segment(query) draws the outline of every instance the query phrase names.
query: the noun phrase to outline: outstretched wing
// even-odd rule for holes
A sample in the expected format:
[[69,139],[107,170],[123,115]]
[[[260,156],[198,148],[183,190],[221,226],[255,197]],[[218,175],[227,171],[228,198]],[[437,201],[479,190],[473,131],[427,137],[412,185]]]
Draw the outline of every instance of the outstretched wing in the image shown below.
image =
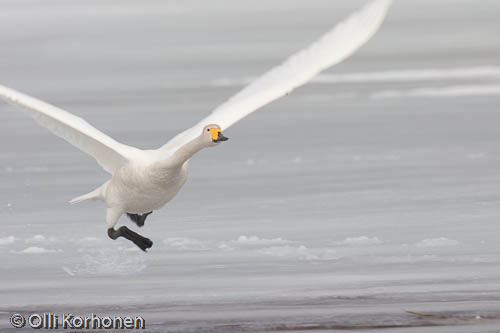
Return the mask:
[[25,107],[28,112],[38,123],[46,128],[56,135],[64,139],[76,147],[95,158],[99,164],[108,172],[112,174],[116,170],[125,164],[134,154],[138,149],[120,143],[98,130],[83,119],[56,107],[7,87],[0,85],[0,97],[9,102]]
[[291,56],[283,63],[267,72],[217,108],[207,117],[191,128],[186,130],[175,137],[159,149],[162,155],[172,153],[184,144],[199,136],[204,126],[208,124],[218,124],[224,130],[236,122],[265,105],[277,99],[309,81],[321,71],[342,61],[352,54],[372,37],[378,29],[383,21],[392,0],[377,0],[372,2],[340,23],[308,47]]

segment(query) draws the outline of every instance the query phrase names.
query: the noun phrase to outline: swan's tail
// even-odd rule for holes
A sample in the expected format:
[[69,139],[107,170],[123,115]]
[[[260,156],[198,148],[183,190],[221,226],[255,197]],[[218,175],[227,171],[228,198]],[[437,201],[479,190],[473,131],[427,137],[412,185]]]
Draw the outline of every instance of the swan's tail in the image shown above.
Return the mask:
[[87,200],[104,200],[105,196],[105,191],[107,187],[108,183],[107,181],[106,183],[102,185],[93,191],[83,195],[73,198],[70,202],[70,204],[74,204]]

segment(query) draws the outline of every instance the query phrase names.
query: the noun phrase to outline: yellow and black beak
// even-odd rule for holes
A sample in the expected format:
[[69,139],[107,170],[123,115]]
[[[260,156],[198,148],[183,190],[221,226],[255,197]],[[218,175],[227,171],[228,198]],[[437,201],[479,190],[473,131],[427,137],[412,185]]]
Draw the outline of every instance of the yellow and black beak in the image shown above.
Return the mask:
[[210,129],[211,137],[213,142],[216,143],[224,141],[226,141],[229,139],[226,137],[224,137],[220,129],[215,128],[211,128],[213,129]]

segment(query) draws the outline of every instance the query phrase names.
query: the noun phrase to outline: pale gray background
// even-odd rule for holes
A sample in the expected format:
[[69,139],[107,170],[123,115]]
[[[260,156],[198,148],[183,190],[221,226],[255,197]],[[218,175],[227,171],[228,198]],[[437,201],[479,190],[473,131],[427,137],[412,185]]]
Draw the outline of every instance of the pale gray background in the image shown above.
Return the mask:
[[[474,324],[478,326],[399,328],[397,332],[498,332],[500,289],[499,221],[500,217],[500,110],[500,2],[495,0],[397,0],[379,33],[353,57],[327,72],[328,77],[300,89],[238,123],[225,133],[231,140],[216,148],[203,151],[192,160],[190,181],[169,205],[150,216],[141,232],[155,243],[149,254],[142,253],[125,240],[111,241],[106,237],[103,204],[90,202],[71,207],[66,201],[98,186],[109,177],[93,160],[40,127],[17,108],[0,104],[0,330],[9,330],[8,315],[16,310],[25,313],[37,311],[144,315],[151,331],[228,331],[318,327],[335,328],[421,326],[427,324]],[[243,84],[306,45],[367,1],[296,0],[208,1],[48,1],[0,0],[0,82],[69,110],[120,141],[143,148],[158,147],[239,90]],[[424,319],[404,313],[403,308],[438,314]],[[363,73],[354,83],[339,74]]]

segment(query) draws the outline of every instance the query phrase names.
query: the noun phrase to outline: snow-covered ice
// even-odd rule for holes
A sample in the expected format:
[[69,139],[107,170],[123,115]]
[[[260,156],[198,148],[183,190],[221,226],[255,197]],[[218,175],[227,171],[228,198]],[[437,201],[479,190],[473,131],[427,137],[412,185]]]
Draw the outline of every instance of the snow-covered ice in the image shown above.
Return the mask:
[[440,238],[425,239],[417,243],[416,245],[420,247],[437,247],[454,246],[459,244],[458,240],[449,239],[445,237],[438,237]]
[[196,239],[181,237],[170,237],[166,239],[165,238],[164,243],[168,246],[176,249],[183,250],[205,250],[209,249],[209,244],[203,241]]
[[360,237],[348,237],[339,243],[339,244],[352,245],[367,245],[380,244],[383,242],[377,237],[358,236]]
[[13,244],[16,240],[17,239],[13,236],[9,236],[1,238],[0,239],[0,246],[5,245]]
[[[436,332],[495,332],[500,324],[500,245],[498,241],[500,214],[500,93],[499,1],[412,0],[395,2],[381,31],[352,58],[315,79],[313,83],[253,114],[227,131],[228,143],[199,153],[190,163],[190,179],[176,198],[163,209],[149,216],[144,228],[138,229],[124,217],[119,221],[152,239],[154,246],[145,254],[124,239],[110,241],[106,234],[104,206],[93,201],[70,207],[68,200],[101,184],[108,177],[93,160],[41,128],[17,108],[0,104],[0,331],[9,329],[8,317],[12,311],[69,312],[84,314],[130,313],[144,316],[150,332],[332,330],[342,328],[357,332],[362,327],[374,327],[373,332]],[[30,1],[4,0],[0,4],[1,83],[26,92],[74,112],[119,141],[144,148],[157,148],[183,129],[188,128],[247,83],[311,41],[366,1],[295,0],[187,1],[112,2],[88,1]],[[403,309],[432,314],[423,318]]]
[[58,252],[62,252],[62,250],[58,250],[48,249],[42,247],[34,246],[30,246],[19,252],[15,252],[14,250],[14,253],[33,254],[41,254]]

